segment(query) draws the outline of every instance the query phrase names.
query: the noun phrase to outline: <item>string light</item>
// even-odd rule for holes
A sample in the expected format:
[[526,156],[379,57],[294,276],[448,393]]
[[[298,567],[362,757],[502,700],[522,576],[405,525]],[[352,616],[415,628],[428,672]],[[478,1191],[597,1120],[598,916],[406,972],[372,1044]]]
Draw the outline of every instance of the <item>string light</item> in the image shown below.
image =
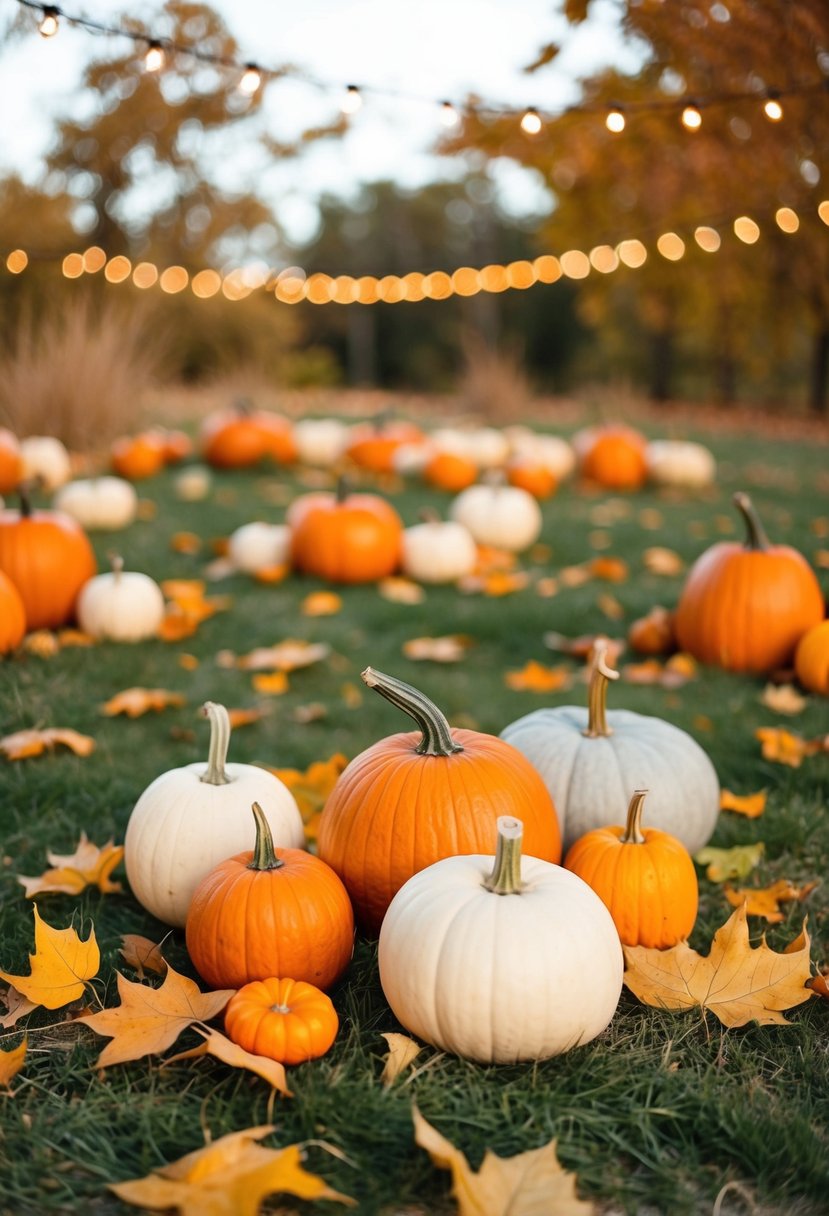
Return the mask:
[[456,127],[460,121],[460,116],[452,101],[444,100],[440,105],[440,121],[441,125],[448,129]]
[[42,17],[38,26],[38,30],[41,36],[45,38],[49,38],[53,36],[58,32],[59,26],[58,18],[60,14],[58,8],[54,6],[44,6],[42,10]]
[[614,106],[609,112],[606,117],[605,124],[608,130],[615,134],[621,133],[625,129],[626,123],[626,119],[620,107]]
[[533,136],[538,135],[542,129],[542,121],[536,107],[530,106],[525,111],[521,119],[520,124],[521,129],[528,135]]
[[344,114],[352,115],[356,113],[362,108],[363,102],[362,96],[359,87],[353,84],[346,85],[345,92],[341,101],[341,109]]
[[696,131],[702,126],[702,116],[699,109],[695,103],[688,103],[684,108],[681,115],[681,121],[684,127],[690,131]]
[[779,122],[783,117],[783,109],[776,95],[770,93],[763,107],[766,117],[773,122]]
[[165,53],[161,43],[156,40],[150,40],[144,59],[144,67],[146,71],[151,73],[159,71],[163,68],[165,61]]
[[262,81],[262,73],[256,64],[250,62],[245,65],[245,69],[240,79],[237,87],[239,92],[247,96],[252,96],[257,92],[261,85]]

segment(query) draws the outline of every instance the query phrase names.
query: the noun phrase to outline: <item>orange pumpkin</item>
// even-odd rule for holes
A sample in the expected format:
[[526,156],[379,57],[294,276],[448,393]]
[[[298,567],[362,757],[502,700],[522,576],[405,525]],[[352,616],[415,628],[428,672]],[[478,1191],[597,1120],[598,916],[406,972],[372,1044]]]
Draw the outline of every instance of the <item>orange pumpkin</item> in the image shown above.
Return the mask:
[[0,571],[0,654],[4,654],[15,648],[22,640],[26,631],[26,616],[23,601],[17,589],[7,575]]
[[19,443],[15,435],[6,428],[0,428],[0,494],[6,494],[15,489],[18,485],[23,475],[23,461]]
[[717,542],[696,560],[687,576],[675,614],[675,629],[679,647],[699,660],[731,670],[763,673],[790,662],[797,644],[804,633],[824,619],[823,595],[816,577],[805,558],[794,548],[769,542],[748,495],[738,492],[732,500],[746,522],[747,542]]
[[374,581],[390,575],[400,562],[403,529],[401,520],[394,508],[380,496],[372,494],[350,494],[341,480],[336,494],[312,494],[305,505],[298,499],[291,516],[293,566],[299,571],[319,576],[331,582],[353,584]]
[[442,712],[419,691],[395,678],[369,668],[361,675],[366,684],[414,719],[420,731],[399,733],[380,740],[352,760],[338,779],[324,807],[318,828],[318,853],[341,877],[355,906],[358,919],[368,933],[376,936],[389,903],[406,880],[432,863],[454,854],[490,853],[498,816],[509,815],[523,820],[526,851],[537,858],[557,862],[561,855],[561,838],[555,806],[538,772],[522,754],[499,738],[469,729],[451,729]]
[[394,456],[398,449],[406,444],[416,444],[423,441],[422,431],[412,423],[401,421],[393,421],[381,415],[375,422],[355,427],[346,448],[346,454],[360,468],[383,473],[394,471]]
[[294,463],[298,458],[298,447],[294,437],[292,424],[285,418],[277,414],[266,411],[259,411],[256,415],[256,419],[262,431],[265,448],[265,455],[277,463],[282,465]]
[[643,486],[647,478],[646,439],[637,431],[624,425],[607,425],[595,428],[585,436],[581,453],[581,471],[583,476],[603,487],[618,490],[636,490]]
[[166,463],[165,443],[161,433],[153,431],[147,431],[134,436],[124,436],[113,441],[110,450],[110,461],[112,469],[120,476],[130,481],[141,480],[159,473]]
[[254,850],[240,853],[216,865],[196,887],[187,915],[185,934],[188,952],[197,971],[212,988],[238,988],[254,980],[287,975],[326,989],[343,973],[352,955],[354,925],[352,909],[344,886],[332,869],[317,857],[301,849],[274,848],[269,825],[258,803],[252,806],[257,831]]
[[829,696],[829,620],[824,620],[807,631],[799,641],[795,654],[795,669],[800,683],[809,691]]
[[185,431],[178,429],[162,429],[160,433],[164,452],[164,460],[166,464],[177,464],[192,455],[194,446],[191,438]]
[[229,469],[250,467],[257,464],[269,453],[269,440],[259,412],[254,409],[243,399],[230,409],[215,412],[205,420],[200,433],[200,445],[203,458],[213,467]]
[[329,997],[316,986],[289,978],[268,977],[245,985],[234,994],[227,1006],[224,1019],[226,1033],[231,1040],[248,1052],[274,1059],[283,1064],[296,1064],[324,1055],[335,1039],[339,1024],[338,1015]]
[[564,865],[590,886],[608,907],[623,944],[661,949],[673,946],[690,934],[696,919],[698,904],[698,884],[692,857],[678,839],[665,831],[641,828],[642,809],[647,790],[634,791],[629,807],[626,824],[591,830],[577,840],[568,851]]
[[633,621],[628,629],[627,636],[628,643],[638,653],[652,656],[672,653],[676,648],[676,639],[674,631],[673,614],[663,606],[656,605],[644,616]]
[[57,628],[72,618],[81,587],[97,572],[96,560],[90,542],[80,525],[68,515],[51,510],[33,510],[26,495],[21,493],[21,508],[0,511],[0,568],[16,587],[22,600],[28,629]]
[[474,484],[478,477],[478,466],[470,457],[460,454],[447,451],[437,451],[428,461],[424,467],[423,474],[425,481],[436,488],[454,492],[458,492]]
[[518,487],[529,492],[537,499],[544,500],[554,495],[558,487],[558,481],[552,470],[547,466],[526,457],[513,457],[506,466],[507,481],[510,485]]

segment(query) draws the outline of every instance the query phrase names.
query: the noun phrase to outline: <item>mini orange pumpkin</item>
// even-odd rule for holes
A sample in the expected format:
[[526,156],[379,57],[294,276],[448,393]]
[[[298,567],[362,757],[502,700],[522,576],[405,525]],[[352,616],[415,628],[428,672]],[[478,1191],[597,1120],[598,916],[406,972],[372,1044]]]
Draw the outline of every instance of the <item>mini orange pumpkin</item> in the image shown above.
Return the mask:
[[24,605],[18,590],[6,574],[0,571],[0,654],[4,654],[15,648],[22,640],[26,631],[26,618]]
[[646,441],[643,435],[629,427],[621,425],[606,425],[594,429],[585,436],[581,459],[581,471],[583,476],[605,488],[620,490],[636,490],[643,486],[647,478]]
[[675,629],[679,647],[704,663],[716,664],[728,670],[763,673],[789,662],[803,633],[824,619],[823,596],[817,578],[805,558],[791,546],[770,544],[748,495],[738,491],[732,500],[746,522],[747,542],[718,542],[706,550],[695,562],[687,576],[675,614]]
[[641,828],[642,809],[647,790],[634,791],[629,807],[626,825],[594,829],[578,839],[567,853],[564,865],[590,886],[606,905],[625,945],[664,949],[672,946],[689,935],[695,923],[698,905],[698,884],[692,857],[678,839],[662,830]]
[[269,452],[267,431],[261,424],[261,416],[244,398],[229,409],[218,411],[208,416],[201,428],[200,437],[201,454],[205,461],[214,467],[224,469],[244,468],[253,466],[260,462]]
[[15,489],[23,476],[23,461],[19,443],[15,435],[6,428],[0,428],[0,494],[6,494]]
[[800,683],[809,691],[829,696],[829,620],[824,620],[807,631],[799,641],[795,654],[795,669]]
[[423,472],[424,480],[435,488],[458,492],[474,484],[478,477],[479,470],[475,462],[468,456],[447,451],[437,451],[424,466]]
[[506,466],[507,479],[509,484],[526,490],[536,498],[542,500],[546,499],[554,495],[558,487],[558,481],[552,470],[547,466],[537,462],[528,457],[513,457]]
[[406,444],[415,444],[423,441],[423,434],[420,428],[409,422],[392,420],[386,415],[379,415],[374,422],[356,427],[346,447],[346,454],[358,467],[375,472],[385,473],[394,471],[394,457],[398,449]]
[[341,479],[336,494],[310,494],[306,503],[298,498],[291,513],[292,538],[291,543],[293,565],[299,571],[316,575],[331,582],[351,584],[370,582],[390,575],[398,566],[401,555],[403,526],[398,514],[386,500],[375,494],[351,494]]
[[159,473],[166,463],[165,441],[160,432],[147,431],[134,436],[124,436],[113,441],[110,450],[110,461],[112,469],[120,476],[130,481],[141,480]]
[[674,631],[673,613],[664,607],[657,605],[650,609],[646,615],[633,621],[628,629],[627,636],[628,643],[637,653],[652,656],[672,653],[676,648],[676,639]]
[[226,1033],[231,1040],[248,1052],[273,1059],[284,1064],[296,1064],[325,1055],[335,1039],[339,1023],[338,1015],[329,997],[314,985],[288,978],[269,977],[243,985],[233,996],[227,1006],[224,1020]]

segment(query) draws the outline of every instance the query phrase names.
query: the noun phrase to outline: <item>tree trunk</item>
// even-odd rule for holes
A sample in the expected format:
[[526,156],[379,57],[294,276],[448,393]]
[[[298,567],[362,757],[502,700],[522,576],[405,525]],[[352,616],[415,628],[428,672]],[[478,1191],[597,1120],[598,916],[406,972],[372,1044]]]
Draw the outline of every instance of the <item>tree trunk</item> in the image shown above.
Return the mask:
[[377,383],[376,322],[372,306],[365,306],[355,303],[347,306],[347,346],[348,380],[350,385],[370,387]]
[[809,404],[812,411],[822,415],[826,411],[827,399],[827,382],[829,378],[829,323],[824,323],[814,336],[811,383]]
[[652,343],[652,354],[650,395],[652,400],[662,402],[670,400],[674,370],[674,334],[672,329],[664,329],[654,333]]

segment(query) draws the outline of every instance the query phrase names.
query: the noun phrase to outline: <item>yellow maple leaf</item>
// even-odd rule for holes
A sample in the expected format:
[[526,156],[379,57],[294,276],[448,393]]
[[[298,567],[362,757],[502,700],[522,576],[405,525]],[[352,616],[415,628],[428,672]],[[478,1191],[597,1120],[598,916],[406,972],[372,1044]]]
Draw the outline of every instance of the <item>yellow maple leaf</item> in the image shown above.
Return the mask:
[[593,1204],[579,1199],[576,1193],[576,1176],[562,1168],[557,1158],[555,1138],[541,1147],[507,1158],[502,1158],[487,1150],[478,1172],[472,1171],[465,1156],[430,1124],[414,1106],[413,1111],[416,1143],[426,1150],[437,1167],[450,1170],[452,1175],[452,1193],[457,1201],[459,1216],[535,1216],[587,1216],[595,1211]]
[[778,923],[784,919],[779,903],[794,901],[802,902],[818,884],[816,880],[799,888],[782,878],[767,888],[743,888],[736,891],[726,884],[724,891],[729,903],[736,908],[745,903],[747,915],[763,916],[769,923]]
[[572,683],[572,673],[568,668],[561,666],[552,667],[546,666],[534,660],[529,660],[522,669],[505,672],[504,679],[506,685],[513,690],[543,693],[569,688]]
[[30,976],[18,976],[0,970],[0,977],[8,983],[20,994],[35,1004],[52,1010],[61,1008],[82,996],[86,982],[97,974],[100,963],[100,954],[93,928],[86,940],[81,940],[74,928],[56,929],[40,918],[36,904],[33,908],[35,927],[35,953],[30,955]]
[[401,1073],[407,1069],[409,1065],[423,1049],[423,1045],[418,1043],[410,1037],[404,1034],[393,1032],[388,1032],[381,1035],[385,1039],[389,1049],[385,1059],[384,1067],[381,1077],[381,1081],[384,1087],[391,1085]]
[[221,990],[203,993],[193,981],[177,972],[168,964],[162,984],[158,988],[128,980],[119,972],[117,978],[120,1005],[77,1019],[98,1034],[113,1039],[103,1050],[96,1063],[97,1068],[137,1059],[149,1054],[159,1054],[168,1048],[186,1028],[195,1022],[208,1021],[219,1013],[228,1002],[234,990]]
[[115,846],[112,838],[100,847],[89,841],[85,832],[82,832],[75,854],[63,855],[47,852],[47,858],[53,868],[36,877],[18,876],[18,881],[25,887],[25,896],[29,899],[43,892],[57,892],[76,895],[88,886],[96,886],[104,893],[116,893],[122,890],[121,884],[110,880],[112,872],[122,859],[124,851],[123,846]]
[[821,751],[823,747],[822,740],[808,740],[781,727],[767,727],[755,729],[755,737],[760,741],[763,758],[793,767],[799,767],[804,759]]
[[118,693],[107,701],[101,708],[106,717],[123,714],[133,719],[151,711],[160,712],[166,708],[183,706],[187,699],[181,694],[158,688],[131,687]]
[[160,945],[149,940],[141,935],[131,934],[124,934],[121,939],[120,952],[126,963],[135,969],[142,979],[146,971],[163,976],[166,972],[168,964],[162,955]]
[[300,609],[303,616],[321,616],[334,615],[342,609],[342,598],[336,593],[329,591],[320,591],[311,593],[304,598]]
[[624,982],[637,997],[646,1004],[671,1010],[708,1009],[727,1027],[738,1027],[753,1021],[766,1025],[789,1023],[782,1013],[809,999],[814,993],[804,985],[810,977],[809,937],[805,929],[782,954],[771,950],[764,939],[753,949],[748,936],[746,908],[743,903],[716,932],[708,956],[701,956],[684,941],[666,951],[643,947],[624,947],[627,968],[624,974]]
[[27,1037],[25,1035],[18,1046],[7,1051],[0,1049],[0,1087],[8,1090],[12,1079],[19,1073],[25,1061],[27,1046]]
[[242,1068],[255,1073],[286,1097],[293,1097],[292,1091],[288,1087],[285,1067],[274,1058],[253,1054],[212,1028],[195,1026],[196,1031],[203,1037],[203,1043],[196,1047],[170,1057],[163,1063],[169,1065],[185,1059],[198,1058],[205,1055],[210,1055],[233,1068]]
[[301,1150],[297,1144],[280,1149],[268,1149],[255,1143],[274,1131],[273,1125],[263,1125],[227,1135],[141,1179],[112,1184],[108,1187],[124,1202],[147,1209],[171,1209],[187,1216],[258,1216],[263,1199],[272,1194],[287,1193],[308,1199],[327,1199],[353,1206],[354,1200],[329,1188],[323,1179],[306,1171],[301,1164]]
[[766,806],[767,793],[764,789],[753,794],[743,795],[737,795],[727,789],[722,789],[720,797],[720,806],[722,810],[726,810],[743,815],[749,818],[756,818],[763,814]]
[[46,728],[41,730],[34,729],[22,730],[0,739],[0,751],[10,760],[17,760],[40,755],[45,751],[54,749],[59,745],[64,746],[80,756],[89,756],[97,745],[92,737],[81,734],[71,728]]

